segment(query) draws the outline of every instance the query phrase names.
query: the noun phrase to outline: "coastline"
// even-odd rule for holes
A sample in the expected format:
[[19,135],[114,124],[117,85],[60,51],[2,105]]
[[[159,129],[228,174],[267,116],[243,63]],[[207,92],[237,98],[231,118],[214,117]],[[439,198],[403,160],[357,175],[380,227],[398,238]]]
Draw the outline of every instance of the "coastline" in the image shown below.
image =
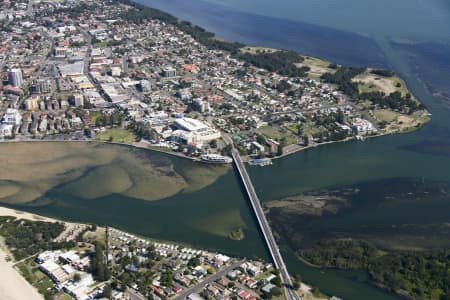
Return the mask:
[[[192,161],[198,163],[207,164],[198,158],[190,157],[171,151],[170,152],[156,149],[158,147],[151,147],[151,144],[144,141],[130,143],[126,143],[110,141],[104,141],[91,139],[89,140],[56,140],[34,139],[20,140],[12,139],[8,140],[0,140],[0,143],[27,143],[32,142],[36,143],[43,142],[65,143],[63,142],[89,143],[106,144],[130,147],[156,152],[162,154],[166,154],[175,157]],[[292,147],[293,149],[286,152],[279,156],[271,157],[270,160],[278,160],[311,148],[315,148],[324,145],[339,143],[343,143],[358,140],[356,137],[349,137],[345,139],[337,141],[330,141],[309,145],[304,147],[294,144],[286,145],[285,148]],[[364,136],[362,141],[369,139],[392,135],[396,135],[405,134],[417,131],[421,129],[429,123],[431,122],[431,118],[426,123],[422,123],[420,127],[412,127],[406,130],[394,132],[386,132]],[[248,156],[244,156],[243,160],[246,164],[252,159]]]
[[[19,300],[17,299],[42,300],[44,298],[17,270],[14,266],[16,262],[13,261],[4,244],[0,242],[0,294],[2,300]],[[34,221],[60,222],[59,220],[16,210],[15,210],[0,206],[0,216],[8,216]]]
[[16,300],[20,299],[35,300],[40,300],[44,299],[32,285],[26,281],[24,277],[14,268],[14,263],[11,261],[6,261],[9,256],[7,252],[0,247],[0,294],[2,300]]

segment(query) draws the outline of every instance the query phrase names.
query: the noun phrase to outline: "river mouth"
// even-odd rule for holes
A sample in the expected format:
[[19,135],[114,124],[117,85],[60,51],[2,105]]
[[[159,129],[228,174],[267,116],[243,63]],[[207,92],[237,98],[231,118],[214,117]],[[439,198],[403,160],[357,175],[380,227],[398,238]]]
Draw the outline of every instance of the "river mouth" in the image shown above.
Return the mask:
[[322,239],[353,238],[369,241],[381,249],[392,250],[414,250],[418,251],[445,248],[450,247],[450,227],[448,213],[450,209],[450,181],[425,180],[420,178],[395,178],[382,180],[368,181],[357,184],[316,190],[265,203],[269,210],[268,216],[274,229],[291,248],[296,250],[309,248]]

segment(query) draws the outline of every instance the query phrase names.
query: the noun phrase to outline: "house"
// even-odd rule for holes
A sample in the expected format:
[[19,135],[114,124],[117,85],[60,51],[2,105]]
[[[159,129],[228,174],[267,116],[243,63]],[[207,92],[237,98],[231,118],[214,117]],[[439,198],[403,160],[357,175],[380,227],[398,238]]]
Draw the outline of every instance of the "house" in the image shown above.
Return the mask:
[[240,290],[237,295],[239,295],[237,296],[241,299],[245,299],[246,300],[250,298],[251,296],[251,295],[248,291],[244,290]]
[[22,119],[22,115],[20,113],[18,109],[16,109],[8,108],[5,113],[3,117],[3,122],[1,123],[15,125],[20,125]]
[[272,153],[277,153],[278,149],[280,145],[280,143],[272,139],[267,139],[266,144],[269,146],[271,154]]
[[272,290],[275,287],[277,287],[273,284],[270,283],[268,284],[261,288],[263,289],[260,289],[264,292],[269,294]]
[[196,293],[192,293],[194,294],[190,294],[187,298],[189,300],[206,300],[198,294]]
[[13,136],[13,125],[9,124],[0,124],[0,138],[11,137]]

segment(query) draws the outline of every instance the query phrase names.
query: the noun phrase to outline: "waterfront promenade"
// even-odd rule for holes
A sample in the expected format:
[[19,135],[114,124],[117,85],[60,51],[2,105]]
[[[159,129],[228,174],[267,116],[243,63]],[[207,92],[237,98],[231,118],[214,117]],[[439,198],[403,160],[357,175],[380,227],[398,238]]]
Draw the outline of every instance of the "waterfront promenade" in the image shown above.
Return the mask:
[[285,264],[278,247],[259,200],[253,185],[238,151],[233,148],[232,153],[233,160],[239,175],[245,187],[247,194],[261,230],[270,253],[271,257],[276,268],[279,269],[282,282],[284,286],[285,294],[287,300],[299,300],[300,298],[293,288],[292,281],[290,277]]

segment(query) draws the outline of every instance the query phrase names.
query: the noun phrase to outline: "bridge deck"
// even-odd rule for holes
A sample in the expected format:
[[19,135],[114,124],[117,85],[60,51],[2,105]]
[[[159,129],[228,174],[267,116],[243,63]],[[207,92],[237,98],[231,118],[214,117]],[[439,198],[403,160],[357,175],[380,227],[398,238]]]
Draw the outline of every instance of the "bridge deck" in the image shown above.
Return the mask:
[[246,190],[252,207],[268,248],[275,267],[280,270],[280,275],[285,288],[285,295],[287,300],[296,300],[300,299],[296,292],[292,288],[292,282],[283,259],[280,253],[279,249],[272,232],[261,205],[253,185],[238,151],[234,148],[232,151],[233,160]]

